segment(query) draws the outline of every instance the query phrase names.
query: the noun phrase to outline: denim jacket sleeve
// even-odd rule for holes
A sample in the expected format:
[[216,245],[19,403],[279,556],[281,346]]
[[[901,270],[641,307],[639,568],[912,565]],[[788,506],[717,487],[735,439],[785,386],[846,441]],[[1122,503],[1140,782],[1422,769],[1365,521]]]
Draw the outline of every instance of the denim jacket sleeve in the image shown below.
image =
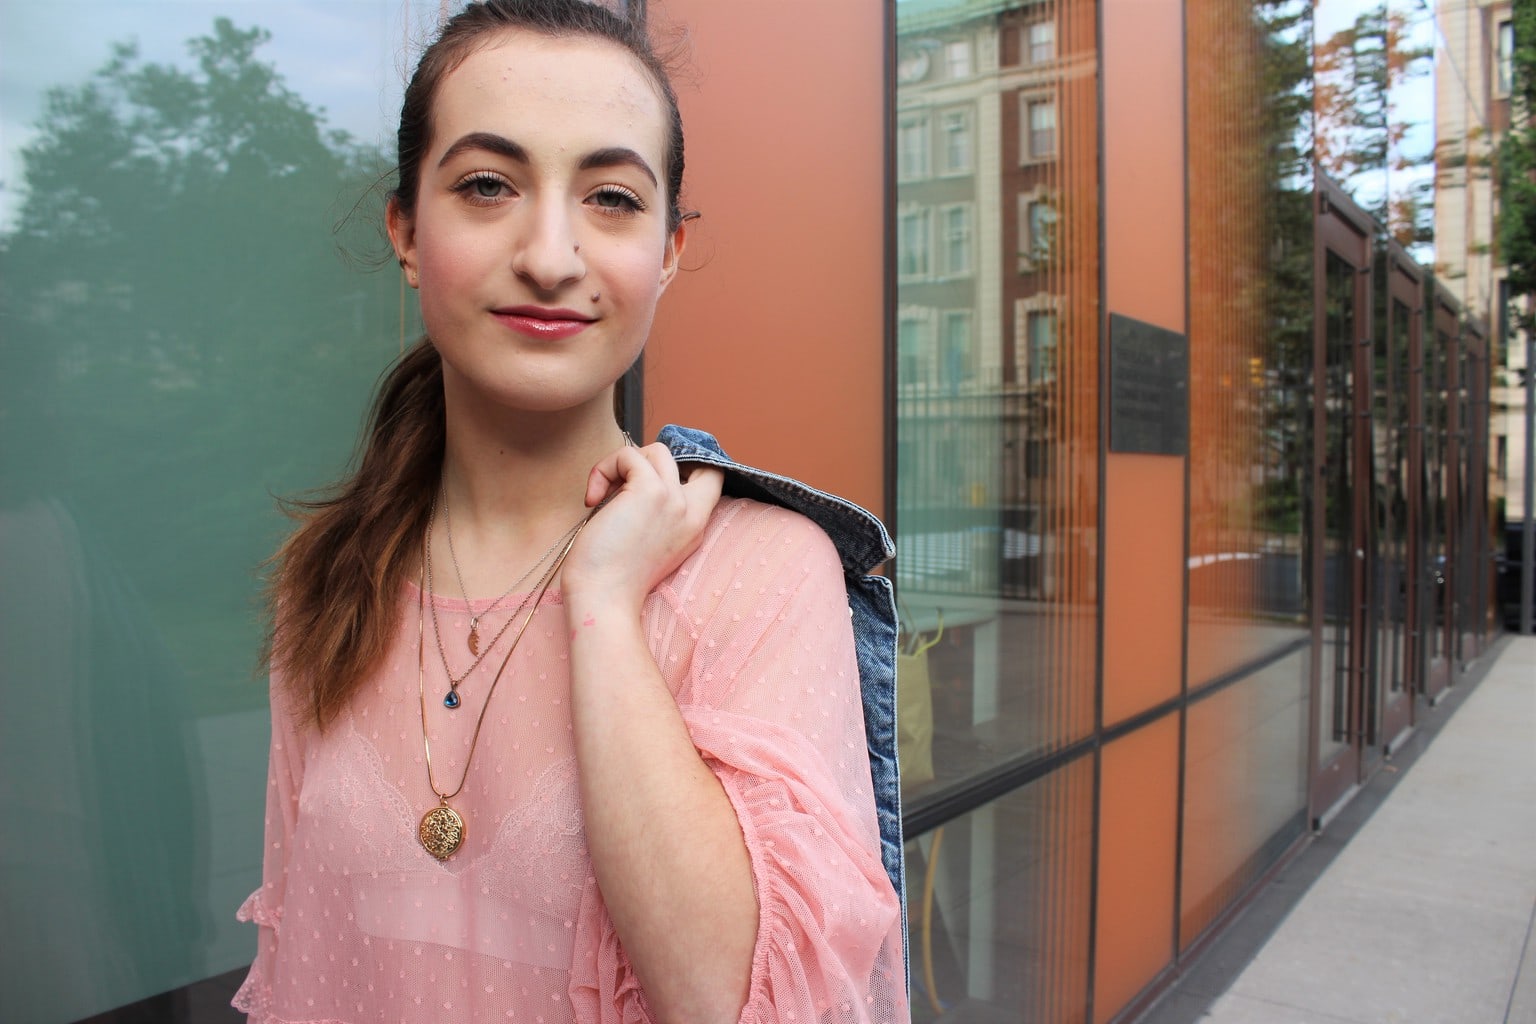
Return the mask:
[[[724,470],[726,495],[750,498],[789,509],[806,516],[825,531],[838,551],[843,566],[852,616],[868,754],[875,797],[883,865],[905,909],[905,887],[899,775],[896,745],[896,667],[897,617],[890,580],[871,571],[895,554],[892,540],[879,519],[857,505],[785,476],[737,464],[728,457],[712,434],[690,428],[668,424],[657,436],[680,464],[706,464]],[[903,908],[904,961],[907,954],[907,927]]]

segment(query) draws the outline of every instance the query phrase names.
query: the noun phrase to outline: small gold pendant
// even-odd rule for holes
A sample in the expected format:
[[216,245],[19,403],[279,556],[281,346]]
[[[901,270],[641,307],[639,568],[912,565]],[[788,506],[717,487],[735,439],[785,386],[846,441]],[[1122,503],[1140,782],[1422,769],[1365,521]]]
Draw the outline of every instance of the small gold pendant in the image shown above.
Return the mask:
[[468,647],[471,655],[478,656],[479,652],[479,637],[476,623],[472,622],[468,637]]
[[426,851],[439,860],[445,860],[452,856],[461,846],[466,834],[464,822],[460,815],[444,802],[427,812],[421,819],[418,832],[419,840]]

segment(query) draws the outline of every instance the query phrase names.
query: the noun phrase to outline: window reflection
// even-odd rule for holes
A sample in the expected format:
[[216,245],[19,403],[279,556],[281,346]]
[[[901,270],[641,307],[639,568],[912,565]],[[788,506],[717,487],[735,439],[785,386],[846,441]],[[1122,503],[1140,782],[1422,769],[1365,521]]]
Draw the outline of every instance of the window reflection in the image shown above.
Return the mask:
[[[1093,593],[1097,478],[1097,112],[1093,5],[1008,3],[979,18],[967,5],[898,7],[897,118],[897,575],[905,648],[903,686],[920,675],[926,685],[921,706],[903,708],[932,761],[932,775],[904,775],[909,809],[1001,762],[1055,748],[1091,728],[1094,661]],[[955,84],[962,53],[974,61],[963,88]]]
[[[0,1019],[48,1022],[78,1020],[249,962],[256,936],[232,914],[259,879],[267,720],[256,575],[285,527],[270,496],[297,493],[333,477],[347,457],[374,374],[398,349],[407,309],[397,275],[362,273],[382,249],[371,185],[392,165],[371,120],[366,137],[328,118],[323,109],[378,112],[403,9],[397,2],[349,5],[346,14],[270,6],[209,3],[160,5],[151,19],[99,4],[82,20],[71,6],[0,4],[0,33],[15,50],[92,54],[80,72],[7,58],[7,114],[31,91],[38,98],[32,129],[0,138],[10,167],[0,243],[0,566],[8,612],[0,626],[0,678],[25,690],[0,729],[0,814],[30,826],[0,868],[1,917],[17,937],[0,960]],[[320,50],[332,92],[306,95],[287,73]],[[158,1020],[178,998],[164,997],[144,1011]]]
[[1085,1021],[1088,951],[1088,915],[1092,833],[1092,761],[1083,757],[1040,780],[920,836],[910,837],[906,846],[913,1019],[918,1024],[939,1019],[1034,1021],[1068,1024]]
[[1313,324],[1312,102],[1311,97],[1312,11],[1308,2],[1285,0],[1254,5],[1238,0],[1190,0],[1187,24],[1189,53],[1222,53],[1222,59],[1189,62],[1190,467],[1188,680],[1191,691],[1307,635],[1307,554],[1303,539],[1310,499]]

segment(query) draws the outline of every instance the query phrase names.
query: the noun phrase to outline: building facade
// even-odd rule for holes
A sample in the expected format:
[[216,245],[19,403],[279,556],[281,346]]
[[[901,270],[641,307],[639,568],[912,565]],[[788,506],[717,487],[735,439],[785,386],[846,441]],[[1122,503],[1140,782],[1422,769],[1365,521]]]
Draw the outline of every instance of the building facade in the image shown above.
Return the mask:
[[1512,61],[1514,42],[1512,5],[1506,1],[1437,7],[1437,18],[1443,27],[1443,53],[1439,63],[1449,71],[1436,80],[1436,122],[1438,146],[1435,211],[1437,244],[1436,262],[1447,289],[1465,308],[1486,321],[1492,333],[1491,495],[1511,523],[1524,517],[1524,394],[1520,384],[1526,368],[1526,347],[1512,330],[1507,310],[1510,298],[1496,243],[1496,152],[1511,123]]
[[[1220,939],[1223,921],[1389,757],[1414,722],[1484,651],[1494,628],[1489,547],[1498,476],[1495,300],[1396,230],[1384,177],[1393,148],[1390,8],[1336,18],[1307,0],[856,0],[815,6],[673,0],[627,7],[665,36],[685,25],[693,62],[679,83],[690,148],[684,202],[696,210],[683,273],[664,299],[629,416],[648,435],[669,421],[711,429],[736,459],[798,476],[877,510],[894,529],[901,629],[900,717],[914,1018],[1064,1023],[1130,1021],[1173,974]],[[438,2],[240,6],[208,0],[159,21],[135,52],[28,5],[0,12],[7,37],[73,39],[79,70],[6,61],[44,84],[16,152],[1,257],[0,552],[8,603],[0,649],[9,705],[0,785],[9,816],[45,824],[6,852],[0,889],[8,932],[34,938],[0,955],[0,1019],[32,1021],[209,1020],[251,956],[255,936],[231,915],[259,878],[267,726],[254,569],[283,531],[269,497],[319,485],[343,468],[372,379],[420,328],[402,284],[335,259],[378,255],[368,210],[347,214],[385,170],[400,69],[443,12]],[[198,62],[167,76],[188,38]],[[1470,169],[1461,205],[1479,208]]]

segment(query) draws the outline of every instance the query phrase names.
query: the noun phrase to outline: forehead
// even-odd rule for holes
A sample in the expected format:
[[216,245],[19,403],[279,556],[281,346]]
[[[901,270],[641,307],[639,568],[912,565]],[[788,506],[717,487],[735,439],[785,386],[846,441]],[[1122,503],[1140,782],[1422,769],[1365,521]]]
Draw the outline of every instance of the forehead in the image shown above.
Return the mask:
[[585,36],[548,36],[527,31],[508,31],[487,45],[472,51],[439,85],[433,101],[433,151],[440,152],[467,131],[489,131],[511,138],[525,147],[550,145],[559,150],[627,145],[653,161],[660,172],[667,123],[663,105],[649,74],[634,56],[616,43]]

